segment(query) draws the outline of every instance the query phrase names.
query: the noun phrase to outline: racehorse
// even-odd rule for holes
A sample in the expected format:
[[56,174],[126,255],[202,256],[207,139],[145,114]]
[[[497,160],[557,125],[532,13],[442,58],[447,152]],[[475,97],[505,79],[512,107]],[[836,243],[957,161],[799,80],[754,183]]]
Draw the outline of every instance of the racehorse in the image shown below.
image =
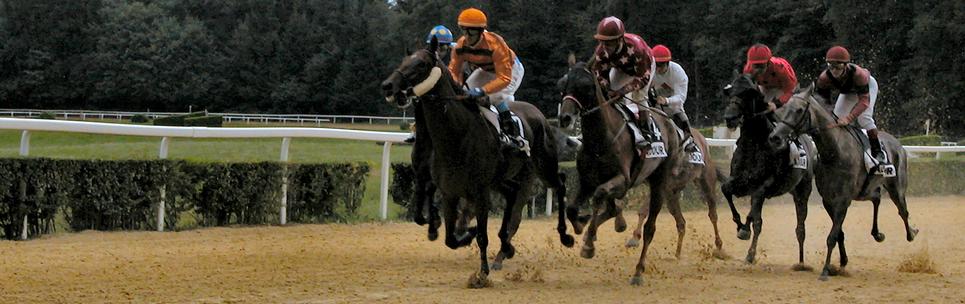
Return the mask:
[[[662,112],[651,109],[654,122],[665,140],[667,154],[662,157],[646,158],[639,155],[633,144],[633,136],[619,110],[612,103],[620,97],[605,101],[600,87],[584,63],[578,63],[571,57],[569,71],[558,83],[562,92],[560,126],[569,127],[578,115],[582,120],[583,145],[577,157],[580,185],[574,203],[568,205],[567,215],[578,234],[582,229],[584,218],[578,215],[578,207],[591,199],[592,210],[581,253],[584,258],[593,258],[597,226],[614,216],[617,233],[626,228],[621,209],[614,201],[624,197],[629,189],[646,182],[650,185],[650,203],[641,206],[640,222],[647,218],[642,228],[643,247],[630,284],[641,285],[646,255],[654,235],[656,218],[665,201],[678,221],[678,256],[685,222],[679,214],[679,193],[685,184],[699,176],[702,189],[709,197],[717,176],[711,170],[709,177],[706,170],[685,168],[688,164],[686,156],[671,120]],[[697,131],[694,135],[704,152],[707,148],[706,143]],[[712,222],[716,221],[716,212],[713,205],[711,215]],[[716,242],[718,247],[722,244],[718,234]]]
[[[431,178],[441,194],[446,235],[444,244],[453,249],[469,245],[474,237],[480,250],[480,269],[469,280],[470,288],[480,288],[490,285],[488,278],[490,268],[487,258],[488,238],[487,227],[491,201],[491,192],[501,193],[507,202],[498,235],[501,241],[501,246],[492,268],[499,270],[503,259],[512,258],[516,252],[510,240],[518,228],[524,202],[534,195],[532,186],[538,176],[549,187],[559,190],[556,198],[561,211],[565,208],[564,196],[565,191],[564,176],[559,174],[556,141],[545,118],[536,107],[524,102],[513,102],[510,109],[519,116],[524,133],[531,143],[531,157],[526,157],[517,153],[504,153],[495,128],[482,117],[476,101],[456,94],[458,87],[436,54],[437,42],[432,41],[426,49],[421,49],[404,58],[401,63],[381,85],[383,94],[388,102],[405,107],[414,101],[422,103],[426,123],[419,128],[426,128],[432,137]],[[455,233],[460,198],[473,208],[477,226],[468,228],[461,236]],[[574,239],[566,233],[565,215],[560,211],[557,228],[562,244],[572,247]]]
[[[754,235],[745,260],[749,263],[755,263],[758,238],[762,229],[761,209],[765,200],[791,192],[794,201],[797,219],[796,235],[799,246],[799,263],[794,266],[794,270],[809,270],[804,261],[805,222],[807,215],[807,204],[812,189],[813,169],[817,154],[813,142],[807,134],[797,139],[806,155],[802,162],[799,154],[791,156],[790,146],[786,145],[778,150],[772,149],[768,142],[768,137],[773,128],[773,124],[766,115],[772,115],[768,109],[763,95],[749,75],[735,72],[733,81],[723,91],[729,99],[724,116],[728,128],[741,127],[741,134],[731,161],[731,179],[722,184],[721,189],[731,209],[738,231],[738,237],[743,240],[750,239],[750,227],[753,223]],[[733,196],[741,197],[751,195],[751,209],[748,214],[746,224],[742,223],[733,202]]]
[[865,167],[865,152],[860,143],[860,130],[850,127],[835,127],[837,118],[812,96],[814,84],[800,93],[794,95],[788,103],[776,111],[778,121],[768,140],[773,149],[782,148],[787,144],[787,138],[796,134],[809,134],[813,137],[820,155],[815,168],[815,178],[818,191],[822,197],[824,207],[833,221],[827,240],[828,248],[824,267],[819,279],[827,280],[829,275],[837,274],[830,267],[832,251],[837,243],[840,256],[840,266],[842,271],[848,262],[844,241],[843,223],[852,200],[871,200],[874,207],[874,219],[871,234],[879,242],[884,241],[884,234],[880,233],[877,226],[877,218],[882,186],[888,192],[904,223],[907,241],[912,242],[919,231],[909,224],[907,204],[905,197],[908,183],[907,167],[908,163],[907,153],[894,136],[884,132],[879,132],[879,139],[887,156],[896,169],[894,176],[888,177],[868,172]]

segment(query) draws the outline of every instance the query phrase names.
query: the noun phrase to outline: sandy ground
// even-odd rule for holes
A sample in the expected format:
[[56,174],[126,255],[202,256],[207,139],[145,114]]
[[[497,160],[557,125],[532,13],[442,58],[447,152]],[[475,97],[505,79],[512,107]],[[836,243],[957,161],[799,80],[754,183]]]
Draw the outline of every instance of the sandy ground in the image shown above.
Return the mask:
[[[894,204],[884,201],[880,225],[887,238],[884,243],[875,243],[870,235],[871,203],[857,202],[851,208],[845,227],[850,258],[849,277],[833,277],[827,282],[818,281],[818,272],[795,272],[790,269],[796,261],[793,206],[786,204],[765,205],[764,224],[757,265],[742,262],[749,242],[736,239],[734,225],[722,208],[720,224],[725,251],[733,257],[725,261],[711,258],[712,232],[704,210],[685,213],[688,224],[682,259],[672,257],[676,237],[672,217],[665,213],[659,217],[657,234],[642,287],[627,284],[640,251],[622,246],[630,231],[615,234],[611,220],[601,229],[595,259],[580,259],[578,249],[559,246],[552,219],[526,220],[515,240],[518,252],[502,271],[492,273],[493,288],[478,290],[466,289],[467,278],[479,267],[475,249],[448,250],[441,241],[427,242],[423,228],[411,223],[375,223],[352,225],[302,225],[286,227],[215,228],[180,232],[85,232],[52,236],[25,242],[0,241],[0,303],[88,303],[92,302],[291,303],[392,302],[444,303],[641,302],[839,302],[856,303],[887,302],[924,302],[965,303],[965,196],[911,198],[912,223],[922,230],[916,241],[907,243]],[[806,263],[820,270],[830,221],[823,209],[812,203],[808,223]],[[900,264],[930,257],[937,274],[899,272]],[[634,224],[637,216],[627,213],[629,223]]]

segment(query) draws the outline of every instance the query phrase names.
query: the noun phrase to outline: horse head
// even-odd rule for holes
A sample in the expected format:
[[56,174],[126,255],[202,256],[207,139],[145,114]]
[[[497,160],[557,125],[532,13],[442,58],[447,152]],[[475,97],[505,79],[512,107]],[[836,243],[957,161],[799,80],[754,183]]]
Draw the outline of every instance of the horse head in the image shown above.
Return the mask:
[[434,36],[428,46],[424,49],[420,49],[405,57],[402,62],[381,84],[382,93],[386,101],[401,108],[406,108],[421,97],[438,86],[441,78],[451,79],[443,73],[448,73],[436,54],[438,43]]
[[808,88],[792,96],[788,102],[780,108],[774,111],[778,121],[768,138],[769,145],[774,149],[783,149],[787,143],[787,138],[801,134],[808,133],[816,128],[813,125],[813,111],[811,104],[815,102],[812,96],[814,88],[813,82]]
[[598,102],[595,93],[596,90],[594,77],[587,67],[587,63],[576,61],[575,56],[571,54],[568,61],[569,65],[568,69],[565,75],[557,81],[557,86],[561,93],[562,98],[560,102],[559,119],[560,128],[573,129],[577,118],[591,107],[597,105]]
[[723,91],[728,100],[728,104],[725,110],[724,118],[728,128],[733,129],[741,125],[746,118],[763,115],[767,107],[763,100],[763,94],[758,90],[756,85],[749,74],[742,74],[734,70],[732,82],[724,87]]

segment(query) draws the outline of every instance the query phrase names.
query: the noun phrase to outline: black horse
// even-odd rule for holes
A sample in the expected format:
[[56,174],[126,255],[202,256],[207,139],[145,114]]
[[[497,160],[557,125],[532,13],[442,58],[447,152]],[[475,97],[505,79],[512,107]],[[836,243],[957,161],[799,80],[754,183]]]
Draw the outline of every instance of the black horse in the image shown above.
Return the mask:
[[[725,118],[728,128],[741,127],[741,134],[731,161],[731,179],[722,184],[721,189],[731,209],[738,231],[738,237],[744,241],[750,238],[749,226],[753,225],[754,232],[753,239],[746,257],[747,263],[754,263],[758,238],[762,228],[761,210],[764,200],[791,192],[795,204],[797,219],[796,233],[799,246],[799,264],[794,266],[795,270],[809,270],[804,263],[805,220],[807,215],[807,202],[812,190],[813,168],[816,158],[816,149],[809,136],[803,135],[796,140],[807,153],[806,164],[799,164],[800,169],[793,166],[788,145],[775,151],[769,144],[768,137],[774,127],[767,115],[774,115],[769,111],[763,95],[748,74],[739,74],[735,71],[733,80],[723,91],[729,99],[725,112]],[[741,197],[751,195],[751,209],[748,214],[746,223],[742,223],[733,202],[733,196]]]
[[[414,99],[422,103],[426,123],[419,128],[425,128],[432,136],[431,177],[441,194],[446,232],[445,244],[452,249],[470,245],[474,237],[480,250],[481,269],[470,278],[469,286],[475,288],[489,286],[488,275],[490,270],[487,258],[488,239],[487,228],[492,192],[501,193],[507,202],[499,232],[501,247],[493,266],[497,269],[502,260],[514,257],[515,250],[510,241],[518,228],[524,202],[534,195],[532,190],[538,176],[548,187],[557,189],[558,209],[565,210],[563,177],[558,171],[558,148],[544,116],[535,106],[524,102],[514,102],[510,108],[520,117],[526,137],[530,140],[532,156],[528,158],[514,153],[505,154],[496,136],[497,130],[483,118],[475,101],[456,94],[458,87],[436,55],[437,42],[433,41],[428,48],[417,51],[403,59],[402,63],[381,85],[387,101],[403,105]],[[466,230],[465,234],[455,234],[460,199],[464,199],[474,211],[477,225]],[[557,228],[562,244],[572,246],[575,239],[566,233],[565,215],[560,211]]]

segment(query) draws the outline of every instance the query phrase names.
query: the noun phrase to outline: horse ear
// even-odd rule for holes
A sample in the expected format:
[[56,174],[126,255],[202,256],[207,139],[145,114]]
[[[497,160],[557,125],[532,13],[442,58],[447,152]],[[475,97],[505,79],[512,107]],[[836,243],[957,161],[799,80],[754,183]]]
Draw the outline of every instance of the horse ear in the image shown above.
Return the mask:
[[435,54],[438,49],[438,40],[436,36],[434,35],[433,35],[428,46],[428,50],[432,53]]
[[574,53],[572,52],[570,52],[567,59],[568,66],[571,67],[575,66],[576,62],[576,58]]
[[411,53],[411,51],[408,45],[404,47],[404,52],[403,56],[409,56]]

